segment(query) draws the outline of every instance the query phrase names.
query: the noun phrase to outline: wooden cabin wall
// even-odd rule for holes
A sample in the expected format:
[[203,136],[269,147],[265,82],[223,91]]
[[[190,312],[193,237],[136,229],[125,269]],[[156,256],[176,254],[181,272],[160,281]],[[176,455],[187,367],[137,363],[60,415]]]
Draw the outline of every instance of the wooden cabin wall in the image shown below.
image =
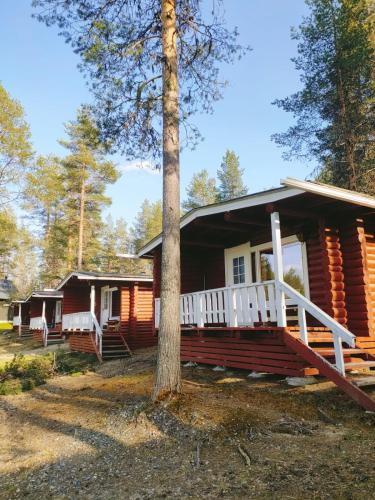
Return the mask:
[[[306,240],[310,294],[311,301],[340,323],[345,325],[347,321],[347,316],[345,304],[345,292],[343,266],[343,260],[338,229],[334,227],[327,227],[322,224],[317,224],[314,230],[310,232]],[[310,324],[315,323],[311,319]]]
[[[225,267],[224,250],[211,248],[202,250],[194,247],[184,247],[181,252],[181,293],[188,293],[208,289],[219,288],[225,286]],[[155,252],[153,269],[154,291],[155,298],[160,298],[160,283],[161,261],[161,250],[158,248]]]
[[153,292],[153,283],[136,283],[121,288],[121,333],[123,334],[131,349],[147,347],[157,344],[157,338],[154,334],[154,315]]
[[90,287],[86,286],[80,284],[75,287],[74,286],[64,287],[63,290],[64,294],[63,307],[62,305],[63,314],[69,314],[79,312],[90,311]]
[[365,274],[367,282],[367,294],[366,296],[368,309],[369,323],[369,334],[375,337],[375,223],[365,223],[364,231],[365,239]]
[[29,311],[30,318],[40,317],[42,314],[43,300],[31,300],[30,303],[30,313]]

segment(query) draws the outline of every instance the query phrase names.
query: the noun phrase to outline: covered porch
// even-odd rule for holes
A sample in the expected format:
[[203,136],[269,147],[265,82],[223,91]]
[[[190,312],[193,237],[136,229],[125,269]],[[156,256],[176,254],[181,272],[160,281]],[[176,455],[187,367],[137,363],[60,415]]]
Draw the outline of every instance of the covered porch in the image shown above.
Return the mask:
[[110,358],[128,356],[131,348],[136,348],[143,343],[155,342],[153,336],[152,277],[143,276],[135,276],[112,273],[90,272],[78,271],[69,274],[57,287],[64,292],[64,298],[62,320],[62,330],[68,337],[71,350],[95,353],[100,360]]
[[[192,210],[181,219],[181,294],[180,298],[181,356],[184,360],[286,375],[302,376],[319,373],[346,384],[346,374],[353,370],[375,367],[375,346],[374,327],[375,297],[373,284],[375,280],[375,200],[359,194],[308,182],[291,181],[290,185],[222,203]],[[141,249],[141,255],[154,257],[155,327],[160,327],[160,297],[161,236]]]

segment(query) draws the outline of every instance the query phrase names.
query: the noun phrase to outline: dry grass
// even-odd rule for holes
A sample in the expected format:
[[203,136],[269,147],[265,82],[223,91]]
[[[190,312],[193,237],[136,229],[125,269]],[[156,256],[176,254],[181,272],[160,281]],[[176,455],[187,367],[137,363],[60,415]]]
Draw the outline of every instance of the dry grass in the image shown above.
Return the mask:
[[[2,486],[0,498],[89,498],[120,499],[189,498],[359,498],[375,498],[375,463],[373,457],[375,418],[363,411],[327,383],[301,388],[289,388],[277,376],[253,381],[240,372],[218,373],[208,369],[183,369],[184,395],[159,407],[150,404],[149,398],[153,377],[154,352],[146,351],[128,360],[106,363],[96,372],[77,377],[59,377],[28,393],[0,398],[0,468]],[[327,423],[318,408],[335,424]]]

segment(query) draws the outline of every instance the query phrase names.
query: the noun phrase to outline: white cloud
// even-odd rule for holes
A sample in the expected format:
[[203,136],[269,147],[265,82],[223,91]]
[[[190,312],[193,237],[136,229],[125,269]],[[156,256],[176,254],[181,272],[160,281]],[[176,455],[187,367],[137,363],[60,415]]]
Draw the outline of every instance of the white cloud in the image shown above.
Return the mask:
[[128,162],[120,168],[123,172],[138,171],[142,171],[151,174],[160,174],[160,170],[156,168],[154,164],[149,160],[135,160]]

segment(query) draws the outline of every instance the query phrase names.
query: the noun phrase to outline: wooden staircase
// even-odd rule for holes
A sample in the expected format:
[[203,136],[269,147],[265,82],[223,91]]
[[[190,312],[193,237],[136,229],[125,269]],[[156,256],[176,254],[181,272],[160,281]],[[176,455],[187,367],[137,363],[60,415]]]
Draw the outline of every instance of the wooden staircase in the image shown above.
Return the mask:
[[60,329],[53,329],[53,328],[49,330],[47,340],[47,345],[50,345],[62,343],[64,342],[64,338],[63,337]]
[[128,357],[132,355],[132,353],[126,341],[123,336],[118,333],[114,332],[103,332],[102,341],[102,360],[106,360],[124,358]]
[[21,327],[21,331],[19,337],[19,338],[24,339],[31,339],[33,336],[32,331],[31,331],[29,326],[27,325],[22,325]]
[[350,377],[350,373],[354,371],[371,369],[375,368],[375,356],[370,346],[369,348],[357,346],[353,348],[343,348],[345,372],[345,376],[338,371],[335,366],[335,351],[333,346],[332,335],[326,328],[319,331],[309,331],[308,341],[310,342],[308,346],[298,338],[296,329],[290,330],[286,329],[283,334],[283,338],[286,345],[307,362],[311,366],[317,369],[318,373],[324,376],[333,382],[339,388],[364,408],[369,411],[375,412],[375,400],[360,388],[367,386],[375,386],[375,377],[366,377],[366,383],[363,378],[356,380]]

